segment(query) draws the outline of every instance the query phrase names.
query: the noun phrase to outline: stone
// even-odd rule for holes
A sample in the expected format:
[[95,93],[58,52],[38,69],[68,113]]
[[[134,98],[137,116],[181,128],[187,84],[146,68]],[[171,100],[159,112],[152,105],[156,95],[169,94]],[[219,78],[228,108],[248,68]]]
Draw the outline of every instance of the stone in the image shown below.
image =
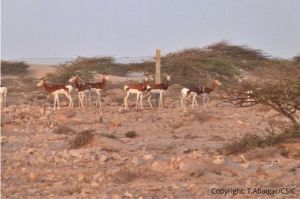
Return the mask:
[[33,181],[35,181],[37,179],[37,175],[35,173],[31,172],[29,175],[30,179]]
[[122,156],[119,154],[115,152],[114,151],[111,155],[111,156],[114,160],[118,160],[122,159]]
[[83,174],[79,174],[77,180],[80,182],[84,181],[85,177],[85,175]]
[[129,193],[131,192],[126,191],[124,194],[124,196],[131,198],[133,197],[133,194]]
[[154,159],[153,155],[149,154],[145,155],[143,157],[144,160],[150,160]]
[[143,162],[141,159],[136,156],[134,156],[131,161],[135,166],[138,166],[142,164]]
[[122,197],[121,196],[117,194],[113,194],[112,197],[112,199],[122,199]]
[[105,155],[101,155],[101,156],[99,160],[99,161],[104,162],[108,161],[109,158]]
[[225,159],[221,157],[217,156],[216,155],[216,159],[212,161],[213,164],[218,165],[224,165],[225,161]]

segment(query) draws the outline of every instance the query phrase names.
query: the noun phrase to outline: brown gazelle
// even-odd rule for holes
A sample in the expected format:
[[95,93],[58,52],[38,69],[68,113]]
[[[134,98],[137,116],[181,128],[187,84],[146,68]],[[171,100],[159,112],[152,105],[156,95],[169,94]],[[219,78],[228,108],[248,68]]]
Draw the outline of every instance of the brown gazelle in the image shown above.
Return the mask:
[[198,101],[197,103],[196,97],[202,95],[203,97],[203,102],[205,111],[206,110],[209,99],[208,94],[209,94],[215,90],[218,85],[222,85],[221,84],[218,80],[212,80],[211,85],[210,87],[206,87],[202,85],[197,86],[193,86],[181,89],[181,106],[185,112],[186,110],[186,102],[187,100],[192,98],[192,110],[194,107],[194,105],[198,106]]
[[46,77],[43,77],[37,85],[39,87],[44,87],[45,90],[50,94],[54,95],[54,104],[53,108],[55,109],[57,104],[57,108],[60,109],[59,100],[59,96],[60,94],[64,94],[69,100],[69,107],[73,108],[73,101],[70,93],[73,89],[74,88],[70,85],[48,85],[48,83],[46,81]]
[[74,75],[76,76],[71,77],[68,81],[75,84],[76,91],[78,92],[79,105],[80,109],[81,107],[84,108],[85,104],[84,106],[85,96],[85,92],[88,92],[90,94],[91,87],[89,87],[91,86],[85,83],[81,83],[78,75]]
[[170,85],[171,75],[169,75],[165,74],[167,82],[162,83],[158,84],[150,84],[151,90],[148,98],[148,102],[152,109],[151,99],[152,95],[153,94],[159,94],[159,108],[164,108],[163,105],[163,93],[166,92]]
[[[124,102],[125,110],[129,110],[128,101],[128,97],[129,99],[130,94],[135,94],[137,95],[136,100],[136,108],[137,110],[139,103],[141,109],[145,108],[143,106],[142,100],[143,98],[143,94],[150,92],[151,88],[149,85],[149,78],[152,79],[152,77],[147,73],[145,73],[144,82],[142,83],[128,84],[124,86],[124,90],[126,94],[126,95],[124,98]],[[151,106],[152,108],[152,105]]]
[[100,108],[102,106],[101,101],[101,93],[103,89],[104,89],[106,85],[106,81],[110,79],[109,78],[108,74],[104,73],[103,76],[102,82],[89,83],[85,83],[88,84],[91,88],[91,90],[96,92],[97,96],[96,107],[99,103]]

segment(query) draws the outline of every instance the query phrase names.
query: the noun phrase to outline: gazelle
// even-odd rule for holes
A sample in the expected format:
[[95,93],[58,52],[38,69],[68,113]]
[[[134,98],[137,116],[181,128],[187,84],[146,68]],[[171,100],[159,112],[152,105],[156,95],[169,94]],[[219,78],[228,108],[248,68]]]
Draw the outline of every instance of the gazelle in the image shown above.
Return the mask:
[[167,82],[162,83],[158,84],[150,84],[151,90],[149,94],[148,101],[149,104],[152,109],[151,100],[152,94],[159,94],[159,108],[164,108],[163,105],[163,93],[166,92],[170,85],[171,75],[169,75],[165,74]]
[[198,101],[197,103],[196,97],[200,96],[201,94],[203,97],[203,102],[205,111],[206,110],[209,99],[208,94],[209,94],[215,90],[218,85],[222,85],[221,84],[218,80],[212,80],[211,85],[210,87],[206,87],[201,85],[199,86],[192,86],[187,88],[183,88],[181,91],[181,107],[185,112],[186,110],[186,102],[187,100],[192,98],[192,110],[194,107],[194,105],[198,106]]
[[79,77],[80,76],[76,75],[72,77],[68,80],[68,82],[76,84],[75,85],[76,90],[78,93],[79,105],[80,109],[81,107],[84,108],[85,94],[85,92],[88,92],[90,95],[91,86],[88,84],[84,83],[80,83]]
[[102,82],[90,83],[85,83],[88,84],[91,88],[91,90],[96,92],[97,96],[96,106],[97,106],[99,102],[99,104],[100,108],[102,106],[101,101],[101,93],[103,89],[104,89],[106,85],[106,81],[110,79],[109,78],[108,74],[104,73],[103,76]]
[[[125,110],[129,110],[128,101],[128,97],[129,99],[130,94],[135,94],[137,95],[136,102],[136,109],[138,108],[138,104],[140,104],[140,108],[143,109],[143,105],[142,101],[144,92],[146,95],[149,91],[150,93],[151,88],[149,85],[149,78],[152,79],[153,79],[152,77],[147,74],[145,74],[144,82],[143,83],[129,84],[128,84],[124,86],[124,90],[126,94],[126,95],[124,98],[124,102]],[[150,104],[150,105],[152,109],[151,101]]]
[[7,88],[5,87],[0,87],[0,106],[1,108],[6,107],[6,102]]
[[73,89],[74,88],[70,85],[48,85],[46,81],[46,77],[43,77],[37,85],[39,87],[44,87],[45,90],[50,94],[54,95],[54,104],[53,108],[55,109],[57,104],[57,108],[60,109],[59,100],[59,96],[60,94],[64,94],[69,100],[69,107],[73,108],[73,101],[70,93]]

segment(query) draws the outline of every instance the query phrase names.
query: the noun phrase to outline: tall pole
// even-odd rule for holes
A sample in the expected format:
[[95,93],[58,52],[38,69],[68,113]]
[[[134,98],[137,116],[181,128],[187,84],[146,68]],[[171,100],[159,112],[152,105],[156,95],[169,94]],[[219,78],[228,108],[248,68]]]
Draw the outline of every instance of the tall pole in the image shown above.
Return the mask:
[[161,51],[160,49],[156,49],[156,63],[155,78],[155,83],[157,84],[161,83],[161,62],[160,64],[161,60]]

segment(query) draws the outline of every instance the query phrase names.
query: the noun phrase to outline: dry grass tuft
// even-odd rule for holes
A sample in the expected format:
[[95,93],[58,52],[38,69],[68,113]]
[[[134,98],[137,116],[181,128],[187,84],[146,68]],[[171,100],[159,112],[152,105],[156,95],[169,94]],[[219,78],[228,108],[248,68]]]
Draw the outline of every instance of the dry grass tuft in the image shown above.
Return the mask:
[[53,129],[52,133],[57,134],[73,134],[77,132],[73,129],[67,126],[63,126],[61,125],[59,126],[54,129]]
[[117,137],[115,135],[106,133],[101,133],[100,135],[104,137],[106,137],[112,139],[117,139]]
[[209,113],[205,112],[194,112],[193,114],[193,118],[200,123],[204,123],[209,121],[212,117]]
[[93,130],[88,129],[90,130],[86,130],[79,133],[75,136],[75,138],[70,141],[69,146],[70,149],[77,149],[85,145],[90,142],[93,138],[94,136],[93,132],[95,131]]
[[128,138],[133,138],[137,136],[137,133],[134,131],[129,131],[125,133],[125,136]]
[[243,153],[251,149],[259,147],[265,148],[266,147],[279,145],[279,144],[287,142],[293,142],[293,140],[298,139],[300,138],[300,126],[294,126],[293,128],[287,129],[282,133],[278,134],[273,133],[275,132],[270,132],[265,136],[252,135],[248,134],[240,140],[238,140],[226,146],[222,152],[222,153],[226,155]]
[[130,182],[136,179],[140,176],[140,172],[136,171],[138,170],[132,167],[125,167],[120,170],[113,176],[113,180],[115,183],[122,184],[129,182]]

